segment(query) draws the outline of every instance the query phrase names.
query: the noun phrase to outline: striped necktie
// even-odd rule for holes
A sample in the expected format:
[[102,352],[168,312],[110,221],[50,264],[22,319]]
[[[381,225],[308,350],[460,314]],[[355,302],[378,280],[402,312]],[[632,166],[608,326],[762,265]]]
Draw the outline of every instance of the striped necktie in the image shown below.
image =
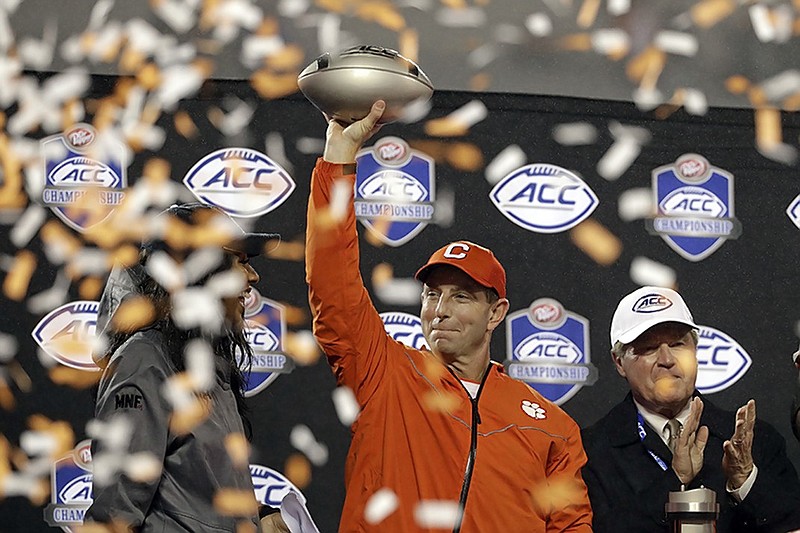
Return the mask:
[[670,419],[667,423],[665,427],[667,434],[667,441],[670,451],[674,453],[674,449],[681,432],[682,425],[678,420],[674,419]]

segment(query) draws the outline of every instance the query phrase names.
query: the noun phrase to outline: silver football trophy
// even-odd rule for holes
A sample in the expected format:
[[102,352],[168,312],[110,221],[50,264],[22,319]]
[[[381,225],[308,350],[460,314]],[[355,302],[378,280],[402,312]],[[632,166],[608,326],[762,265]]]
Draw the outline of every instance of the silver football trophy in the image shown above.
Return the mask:
[[716,521],[719,515],[719,504],[716,500],[716,494],[713,490],[703,487],[686,491],[682,485],[682,491],[669,493],[669,500],[665,505],[666,514],[672,525],[671,532],[676,533],[717,533]]
[[362,45],[347,49],[338,54],[324,53],[303,70],[298,77],[298,86],[308,100],[329,117],[347,123],[352,123],[366,116],[375,100],[383,99],[386,103],[386,108],[380,122],[385,123],[397,120],[408,106],[417,102],[424,103],[432,97],[433,86],[429,78],[415,62],[388,48],[370,45]]

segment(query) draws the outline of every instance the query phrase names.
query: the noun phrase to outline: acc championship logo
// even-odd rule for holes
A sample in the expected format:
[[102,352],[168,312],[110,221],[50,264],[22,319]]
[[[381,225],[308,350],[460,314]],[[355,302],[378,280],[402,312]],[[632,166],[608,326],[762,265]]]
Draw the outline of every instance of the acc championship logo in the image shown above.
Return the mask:
[[279,507],[284,497],[290,492],[296,493],[300,502],[304,505],[306,504],[306,499],[299,489],[281,473],[268,467],[259,465],[250,464],[250,472],[255,492],[256,499],[259,503],[273,507]]
[[51,480],[51,503],[44,509],[44,519],[51,527],[61,527],[63,531],[71,532],[70,526],[83,524],[84,514],[93,501],[92,484],[90,440],[85,440],[78,444],[74,450],[54,463],[52,467]]
[[266,214],[280,206],[291,194],[295,188],[295,183],[283,168],[264,154],[250,148],[228,148],[218,150],[206,156],[194,165],[184,178],[183,182],[199,200],[221,208],[229,214],[238,217],[256,217]]
[[41,140],[41,152],[43,156],[45,176],[45,185],[42,195],[43,203],[70,227],[81,232],[104,220],[123,199],[126,180],[122,146],[112,142],[99,143],[95,130],[89,124],[78,124],[64,132]]
[[284,307],[276,302],[263,297],[253,288],[245,301],[245,320],[246,324],[245,335],[254,352],[251,370],[246,376],[245,391],[245,397],[251,397],[263,390],[277,378],[279,374],[292,372],[295,362],[283,352],[283,340],[286,335],[286,328]]
[[798,195],[791,203],[787,208],[786,212],[792,222],[800,229],[800,195]]
[[423,333],[420,319],[413,315],[402,312],[384,312],[379,315],[383,321],[386,332],[395,340],[419,350],[428,349]]
[[588,319],[566,310],[559,302],[549,297],[535,300],[528,309],[517,311],[507,316],[506,323],[507,350],[511,357],[505,363],[509,375],[527,383],[548,399],[559,405],[567,401],[585,385],[592,385],[598,378],[597,369],[590,362],[589,327]]
[[501,213],[517,225],[531,231],[539,233],[557,233],[570,229],[584,220],[593,212],[599,202],[596,196],[586,183],[574,173],[556,165],[546,164],[531,164],[515,170],[496,184],[490,193],[490,198]]
[[375,146],[360,151],[356,158],[357,164],[355,199],[355,216],[384,243],[391,246],[399,246],[409,241],[423,230],[426,225],[434,219],[435,185],[434,162],[429,156],[411,149],[405,141],[396,137],[385,137],[376,142]]
[[714,253],[727,239],[738,237],[741,232],[741,225],[734,215],[734,198],[733,177],[730,173],[710,165],[704,157],[696,154],[684,154],[675,163],[657,168],[652,172],[653,186],[658,212],[657,217],[646,221],[648,231],[662,236],[666,243],[681,256],[691,261],[699,261]]
[[732,338],[719,330],[706,326],[699,326],[699,339],[697,349],[698,369],[697,382],[696,386],[699,391],[705,394],[715,393],[726,389],[738,381],[750,368],[752,361],[748,353]]
[[99,303],[95,301],[74,301],[61,306],[47,314],[36,326],[32,332],[32,336],[39,346],[49,355],[59,362],[67,366],[82,370],[99,371],[92,358],[92,346],[95,335]]

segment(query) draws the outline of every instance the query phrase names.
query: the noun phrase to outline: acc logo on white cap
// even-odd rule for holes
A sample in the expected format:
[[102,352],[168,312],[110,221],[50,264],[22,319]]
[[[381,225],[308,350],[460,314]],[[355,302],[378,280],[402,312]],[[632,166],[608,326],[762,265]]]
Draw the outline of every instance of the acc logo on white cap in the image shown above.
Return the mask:
[[199,200],[218,207],[235,217],[256,217],[271,212],[287,200],[295,188],[295,183],[289,174],[277,163],[262,153],[248,148],[225,148],[208,154],[194,165],[182,181]]
[[670,299],[663,295],[656,293],[650,293],[639,298],[632,307],[632,311],[638,313],[653,313],[665,310],[671,307],[673,303]]

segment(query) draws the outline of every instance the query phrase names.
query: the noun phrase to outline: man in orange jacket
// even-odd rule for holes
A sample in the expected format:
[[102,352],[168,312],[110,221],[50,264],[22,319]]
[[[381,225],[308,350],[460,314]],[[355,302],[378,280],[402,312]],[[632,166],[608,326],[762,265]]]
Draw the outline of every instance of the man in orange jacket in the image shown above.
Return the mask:
[[577,424],[564,412],[523,382],[507,377],[502,366],[491,361],[489,350],[492,332],[503,322],[508,309],[505,270],[490,250],[465,240],[451,243],[436,251],[415,276],[423,282],[421,323],[430,350],[417,350],[393,340],[386,332],[360,277],[356,222],[351,198],[344,220],[332,225],[329,209],[336,181],[342,180],[352,192],[355,179],[355,157],[362,145],[375,131],[385,104],[378,100],[367,117],[348,126],[330,120],[323,158],[318,160],[312,178],[307,220],[306,263],[310,305],[314,316],[314,332],[340,384],[353,390],[362,410],[352,429],[353,436],[346,466],[346,497],[339,531],[407,532],[446,528],[466,532],[522,532],[591,531],[592,514],[581,470],[586,461]]

